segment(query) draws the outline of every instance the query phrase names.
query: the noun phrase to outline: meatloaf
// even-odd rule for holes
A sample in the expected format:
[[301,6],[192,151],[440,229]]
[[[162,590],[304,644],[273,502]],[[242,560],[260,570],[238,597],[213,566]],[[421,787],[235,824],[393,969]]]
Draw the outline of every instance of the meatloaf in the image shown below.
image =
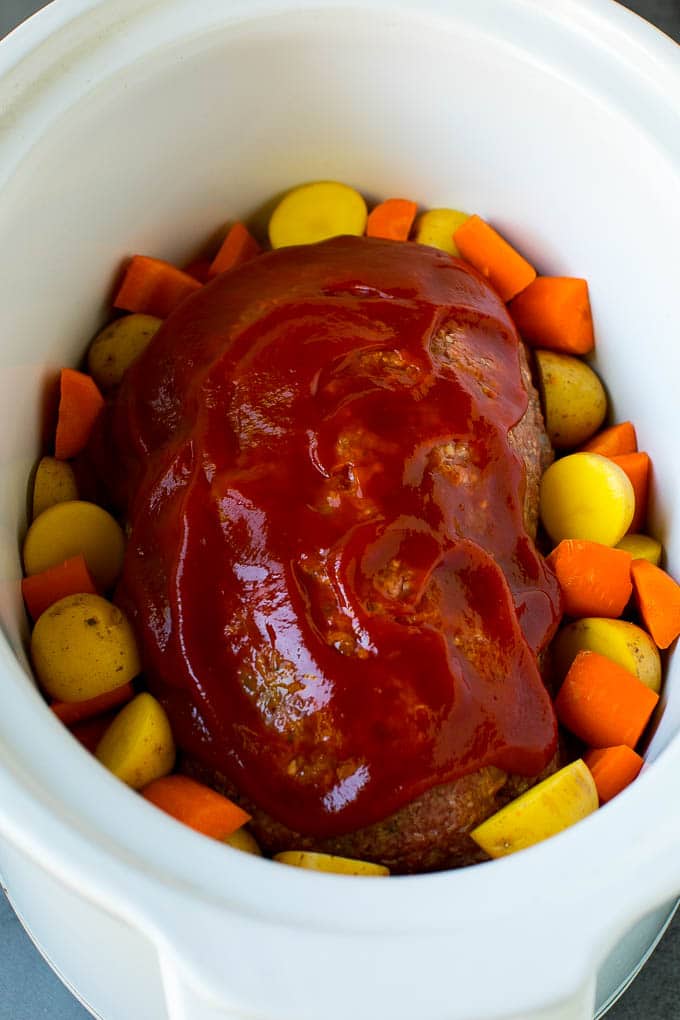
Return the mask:
[[148,685],[168,710],[185,771],[230,794],[253,814],[252,829],[265,850],[313,849],[382,862],[397,873],[461,866],[481,859],[468,831],[557,764],[557,727],[537,663],[560,618],[558,585],[535,548],[539,480],[552,455],[524,349],[503,304],[483,278],[459,261],[423,246],[367,239],[343,238],[267,254],[213,282],[174,313],[130,372],[104,417],[93,453],[128,524],[130,538],[118,597],[138,632]]

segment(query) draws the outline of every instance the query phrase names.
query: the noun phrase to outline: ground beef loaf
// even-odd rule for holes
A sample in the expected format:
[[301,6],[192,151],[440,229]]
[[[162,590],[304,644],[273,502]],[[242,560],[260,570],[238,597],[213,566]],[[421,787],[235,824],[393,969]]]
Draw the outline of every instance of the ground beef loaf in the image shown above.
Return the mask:
[[[272,854],[291,849],[313,850],[372,861],[385,865],[394,873],[415,873],[459,867],[483,861],[487,856],[468,835],[471,829],[535,783],[556,771],[564,761],[564,750],[560,748],[544,772],[533,779],[509,775],[494,767],[487,767],[453,782],[432,788],[383,821],[340,837],[322,840],[296,833],[274,820],[246,798],[223,776],[202,766],[196,759],[185,756],[181,764],[184,772],[226,794],[239,803],[252,815],[251,829],[264,850]],[[510,434],[511,444],[524,463],[526,471],[524,513],[527,532],[534,537],[537,531],[540,478],[553,459],[553,452],[546,433],[538,393],[533,385],[528,352],[521,347],[522,377],[529,396],[528,410]],[[452,458],[452,443],[441,447],[441,469],[456,471],[463,482],[464,458]]]
[[[149,688],[166,706],[180,750],[179,769],[226,793],[252,813],[251,829],[266,852],[308,848],[382,863],[398,874],[465,866],[484,857],[468,835],[472,828],[538,779],[509,775],[490,761],[528,772],[543,768],[555,746],[556,723],[534,662],[558,624],[560,592],[534,550],[541,476],[552,457],[527,355],[499,298],[479,275],[433,249],[369,239],[345,238],[266,256],[219,278],[177,310],[131,370],[108,410],[92,451],[131,532],[118,598],[138,631]],[[338,824],[306,826],[310,809],[329,813],[326,794],[357,774],[364,752],[382,783],[367,812],[344,816]],[[438,560],[403,556],[397,543],[372,560],[364,553],[394,525],[436,545]],[[331,556],[346,537],[376,529],[340,582]],[[337,679],[355,693],[341,716],[313,693]],[[322,354],[329,306],[342,324],[342,357]],[[281,369],[266,345],[281,321],[292,357]],[[281,644],[272,620],[284,606],[280,633],[311,634],[311,650]],[[326,437],[287,460],[286,427],[292,436]],[[252,550],[272,531],[275,550],[264,571]],[[487,572],[475,574],[474,560],[444,558],[472,546]],[[426,636],[410,659],[403,650],[415,634]],[[379,326],[369,321],[373,301],[382,311]],[[559,750],[541,774],[549,774],[561,764]],[[240,531],[243,505],[257,507]],[[308,682],[313,710],[301,710]],[[291,580],[267,594],[279,574]],[[442,638],[430,660],[420,654]],[[266,319],[263,346],[256,328]],[[370,402],[388,391],[387,404]],[[465,586],[476,575],[480,589]]]

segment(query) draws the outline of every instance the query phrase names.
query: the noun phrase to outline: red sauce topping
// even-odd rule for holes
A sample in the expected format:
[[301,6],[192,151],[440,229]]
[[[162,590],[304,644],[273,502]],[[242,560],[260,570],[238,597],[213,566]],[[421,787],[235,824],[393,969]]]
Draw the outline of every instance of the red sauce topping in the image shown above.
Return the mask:
[[483,279],[461,262],[424,246],[369,239],[345,238],[268,253],[214,281],[176,310],[126,377],[102,433],[131,531],[119,597],[136,625],[151,689],[166,706],[179,747],[221,772],[270,815],[297,831],[329,837],[382,819],[426,789],[491,764],[519,774],[537,774],[553,755],[557,735],[554,715],[535,657],[553,633],[560,612],[557,585],[524,529],[525,469],[507,434],[528,409],[517,336],[503,303]]

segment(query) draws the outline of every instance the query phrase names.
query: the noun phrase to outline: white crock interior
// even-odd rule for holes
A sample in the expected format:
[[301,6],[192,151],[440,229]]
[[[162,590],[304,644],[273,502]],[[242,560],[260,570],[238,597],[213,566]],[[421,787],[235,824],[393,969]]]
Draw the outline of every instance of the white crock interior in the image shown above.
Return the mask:
[[[355,185],[369,196],[408,195],[426,206],[454,205],[491,219],[544,273],[582,275],[590,282],[598,339],[597,365],[607,380],[615,419],[631,418],[654,461],[652,528],[666,544],[669,565],[680,574],[680,476],[676,468],[679,290],[676,240],[680,233],[680,78],[673,46],[606,0],[477,0],[395,5],[385,0],[341,5],[173,0],[160,4],[65,1],[10,38],[0,53],[2,123],[0,226],[5,254],[0,282],[3,313],[0,384],[4,417],[0,446],[4,483],[0,498],[0,606],[7,645],[1,649],[5,706],[0,731],[5,747],[3,826],[12,839],[65,879],[151,931],[219,989],[226,986],[257,1015],[370,1016],[388,985],[391,1016],[462,1017],[504,1015],[567,995],[596,965],[607,947],[636,916],[680,888],[679,825],[666,811],[679,771],[680,682],[671,663],[665,709],[649,751],[650,768],[618,801],[563,836],[515,858],[463,872],[380,883],[312,876],[232,853],[170,823],[112,780],[61,731],[30,686],[23,649],[26,635],[19,597],[17,540],[25,526],[25,481],[40,448],[40,404],[60,365],[76,362],[102,320],[120,262],[133,251],[186,260],[224,220],[251,215],[271,195],[299,181],[330,176]],[[330,1003],[323,985],[335,958],[347,960],[352,940],[374,956],[356,964],[355,979],[367,992],[359,1004],[350,987],[339,987]],[[307,959],[305,995],[279,952],[282,938]],[[531,978],[516,936],[520,917],[523,946],[532,953]],[[226,943],[242,947],[233,964],[218,949]],[[482,960],[496,975],[493,982],[478,980]],[[458,988],[458,1004],[443,998],[445,986]],[[558,925],[549,953],[542,931]],[[555,966],[555,938],[563,949]]]

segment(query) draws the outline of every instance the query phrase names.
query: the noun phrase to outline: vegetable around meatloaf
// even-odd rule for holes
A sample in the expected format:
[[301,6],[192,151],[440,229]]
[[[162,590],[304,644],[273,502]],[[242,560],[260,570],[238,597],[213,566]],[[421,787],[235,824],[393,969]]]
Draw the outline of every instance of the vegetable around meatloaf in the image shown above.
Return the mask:
[[645,532],[653,468],[630,420],[607,425],[607,390],[585,359],[596,343],[586,280],[542,275],[484,219],[448,207],[419,212],[414,201],[391,197],[369,209],[359,192],[339,182],[319,181],[291,189],[275,206],[266,231],[233,222],[221,242],[182,269],[144,254],[129,259],[113,301],[117,313],[87,348],[87,373],[63,367],[53,447],[39,461],[31,485],[32,521],[23,541],[22,593],[32,621],[30,659],[52,712],[107,770],[168,816],[232,848],[305,869],[365,877],[449,867],[513,854],[563,831],[618,796],[637,776],[664,680],[661,653],[680,635],[680,586],[662,569],[662,542]]
[[147,685],[166,708],[186,771],[228,792],[252,813],[254,832],[268,850],[316,849],[381,861],[396,871],[466,864],[480,856],[467,832],[518,790],[516,776],[535,777],[553,766],[557,735],[556,719],[536,662],[560,620],[560,588],[535,548],[539,477],[551,455],[522,345],[501,299],[476,271],[430,248],[374,239],[343,238],[269,253],[221,277],[182,304],[133,366],[98,430],[97,457],[130,530],[118,600],[139,635]]

